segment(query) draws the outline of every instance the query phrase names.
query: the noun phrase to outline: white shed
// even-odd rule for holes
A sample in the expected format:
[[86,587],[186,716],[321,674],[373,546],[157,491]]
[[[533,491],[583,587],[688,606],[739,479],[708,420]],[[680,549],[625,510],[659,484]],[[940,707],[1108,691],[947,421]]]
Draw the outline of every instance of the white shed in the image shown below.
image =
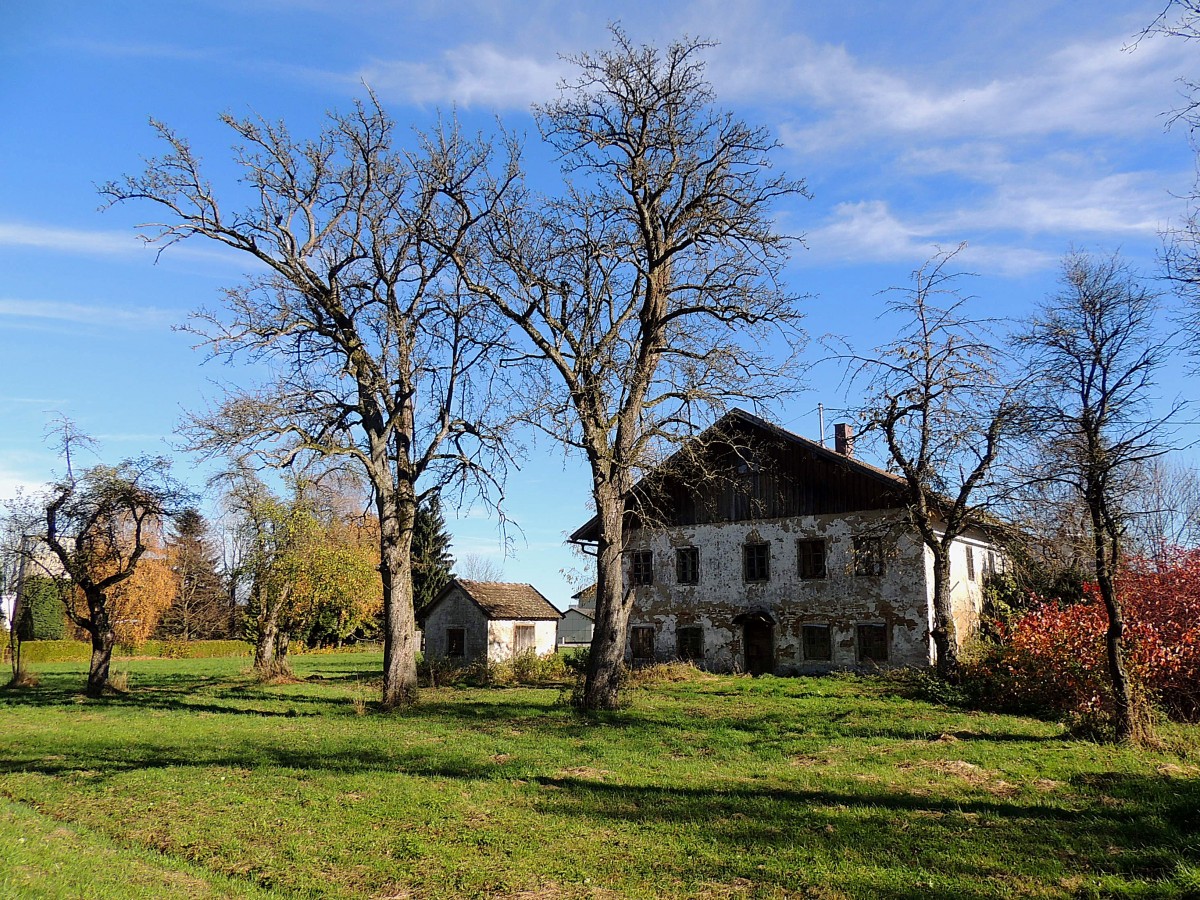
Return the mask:
[[526,652],[546,655],[554,652],[560,612],[539,592],[529,584],[481,582],[453,578],[418,615],[423,632],[427,657],[469,661],[486,658],[489,663],[501,662]]

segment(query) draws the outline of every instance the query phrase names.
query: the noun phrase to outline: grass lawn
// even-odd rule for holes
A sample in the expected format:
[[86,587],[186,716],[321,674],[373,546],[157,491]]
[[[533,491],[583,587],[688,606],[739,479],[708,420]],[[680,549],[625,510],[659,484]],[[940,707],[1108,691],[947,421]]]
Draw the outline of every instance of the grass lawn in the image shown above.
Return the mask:
[[788,679],[703,676],[631,690],[628,709],[587,720],[556,704],[557,689],[442,689],[424,692],[419,709],[389,716],[370,710],[379,655],[304,656],[294,660],[302,683],[264,687],[245,674],[245,660],[129,661],[129,695],[87,702],[80,664],[41,664],[39,687],[0,693],[0,897],[71,898],[811,897],[815,898],[1200,897],[1200,728],[1167,728],[1168,751],[1150,752],[1070,740],[1058,725],[1028,718],[952,710],[904,698],[893,683],[863,677]]

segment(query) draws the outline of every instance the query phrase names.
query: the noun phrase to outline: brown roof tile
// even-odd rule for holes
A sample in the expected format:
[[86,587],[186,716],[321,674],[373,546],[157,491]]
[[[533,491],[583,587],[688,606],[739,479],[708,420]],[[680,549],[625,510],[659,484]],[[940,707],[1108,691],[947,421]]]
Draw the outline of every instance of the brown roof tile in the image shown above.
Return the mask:
[[457,584],[479,605],[491,619],[561,619],[561,613],[539,592],[532,585],[517,583],[483,582],[455,579],[450,585]]

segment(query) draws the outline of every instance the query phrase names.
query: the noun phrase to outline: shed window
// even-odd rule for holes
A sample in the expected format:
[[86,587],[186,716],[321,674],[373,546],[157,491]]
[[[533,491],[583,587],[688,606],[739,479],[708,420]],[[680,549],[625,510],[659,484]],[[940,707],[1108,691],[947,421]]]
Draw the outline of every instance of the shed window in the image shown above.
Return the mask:
[[696,546],[676,549],[676,575],[678,584],[697,584],[699,580],[699,552]]
[[654,659],[655,629],[653,625],[633,626],[631,637],[631,653],[634,661],[645,661]]
[[687,661],[703,660],[703,632],[701,627],[681,627],[676,629],[677,643],[677,651],[679,659]]
[[743,558],[744,580],[748,582],[764,582],[770,579],[769,568],[769,544],[764,542],[748,543],[743,546]]
[[882,575],[884,571],[882,538],[874,537],[855,537],[853,543],[854,563],[856,576],[877,576]]
[[632,551],[631,558],[630,577],[632,585],[648,585],[653,584],[653,552],[649,550]]
[[888,661],[888,651],[887,626],[883,624],[859,624],[856,629],[857,643],[857,657],[859,662],[871,662],[882,663]]
[[802,626],[802,638],[804,659],[814,661],[830,661],[832,657],[831,631],[828,625],[814,625]]
[[465,629],[460,627],[448,628],[446,632],[446,656],[461,658],[465,656]]
[[826,579],[826,544],[824,540],[818,539],[797,541],[798,553],[798,571],[801,579]]
[[967,574],[969,581],[976,581],[976,572],[974,552],[972,547],[968,546],[965,548]]
[[536,627],[533,625],[514,625],[514,653],[518,655],[524,653],[536,651]]

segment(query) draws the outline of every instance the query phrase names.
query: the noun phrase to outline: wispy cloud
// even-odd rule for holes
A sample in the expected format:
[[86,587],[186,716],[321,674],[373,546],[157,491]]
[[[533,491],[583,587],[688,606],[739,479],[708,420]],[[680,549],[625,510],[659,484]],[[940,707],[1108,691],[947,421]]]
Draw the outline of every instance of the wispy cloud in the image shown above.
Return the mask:
[[17,222],[0,222],[0,246],[16,246],[77,253],[105,255],[129,255],[139,252],[145,252],[145,245],[135,234],[127,232],[97,231],[63,228]]
[[421,62],[376,60],[359,71],[361,78],[382,96],[419,104],[457,104],[467,107],[492,107],[500,109],[526,109],[532,103],[553,96],[557,82],[567,69],[552,52],[538,59],[531,55],[513,55],[489,44],[476,44],[449,49],[433,62]]
[[75,303],[7,298],[0,298],[0,318],[11,318],[21,320],[46,320],[77,325],[114,327],[131,329],[168,327],[179,319],[179,313],[152,307],[123,307],[108,305],[88,305]]

